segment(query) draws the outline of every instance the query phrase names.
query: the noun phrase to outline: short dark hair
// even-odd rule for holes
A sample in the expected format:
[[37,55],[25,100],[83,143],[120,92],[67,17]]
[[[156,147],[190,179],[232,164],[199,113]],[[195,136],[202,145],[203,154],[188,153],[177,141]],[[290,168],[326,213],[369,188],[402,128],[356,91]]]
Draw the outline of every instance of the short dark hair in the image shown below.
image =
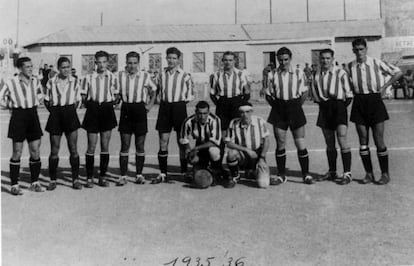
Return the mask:
[[223,53],[222,60],[223,60],[225,56],[230,55],[234,57],[232,58],[236,58],[237,57],[235,53],[231,51],[227,51]]
[[70,58],[64,57],[60,57],[57,62],[57,65],[59,69],[64,62],[68,62],[69,64],[71,63],[69,59]]
[[281,47],[277,52],[277,57],[281,55],[287,54],[287,56],[288,54],[291,59],[292,55],[292,52],[286,47]]
[[96,58],[94,59],[98,59],[100,57],[107,57],[105,58],[109,59],[109,54],[105,51],[101,51],[103,50],[96,52],[94,57]]
[[196,105],[196,109],[202,109],[207,108],[209,109],[210,107],[208,103],[209,102],[203,101],[199,101]]
[[362,46],[367,47],[367,43],[365,39],[363,38],[358,38],[352,41],[352,47],[354,47],[360,45],[364,45]]
[[175,47],[171,47],[167,49],[166,52],[167,56],[169,54],[176,54],[179,59],[181,55],[181,51]]
[[139,63],[140,59],[140,57],[139,53],[138,53],[134,51],[130,51],[132,52],[127,53],[126,58],[127,61],[129,59],[127,58],[133,57],[137,58]]
[[23,67],[23,66],[25,62],[29,62],[32,60],[28,57],[20,57],[22,58],[18,58],[16,63],[16,67],[19,68]]
[[334,51],[332,49],[329,48],[321,50],[319,54],[320,56],[325,53],[330,53],[333,58],[334,54]]

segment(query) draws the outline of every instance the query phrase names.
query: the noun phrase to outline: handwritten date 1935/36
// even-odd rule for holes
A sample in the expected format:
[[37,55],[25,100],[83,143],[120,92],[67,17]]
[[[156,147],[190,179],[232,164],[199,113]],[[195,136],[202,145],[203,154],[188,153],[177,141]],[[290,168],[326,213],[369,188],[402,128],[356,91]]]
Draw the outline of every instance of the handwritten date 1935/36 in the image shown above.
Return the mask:
[[198,257],[194,258],[187,256],[182,258],[178,257],[177,257],[172,260],[168,262],[163,264],[163,265],[168,266],[245,266],[244,257],[235,258],[231,257],[221,259],[214,257],[210,257],[202,258]]

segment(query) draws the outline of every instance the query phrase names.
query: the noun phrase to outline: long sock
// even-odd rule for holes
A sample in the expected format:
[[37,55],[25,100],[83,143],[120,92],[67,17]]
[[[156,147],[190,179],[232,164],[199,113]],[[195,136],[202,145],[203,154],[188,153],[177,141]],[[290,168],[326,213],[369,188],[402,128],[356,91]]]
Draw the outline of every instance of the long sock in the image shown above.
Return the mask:
[[20,160],[16,160],[10,159],[10,173],[11,185],[15,185],[19,183],[18,182],[20,171]]
[[167,174],[168,162],[168,151],[159,151],[158,153],[158,157],[160,172],[166,174]]
[[239,170],[238,161],[236,160],[234,161],[230,161],[228,162],[228,166],[230,171],[231,177],[238,177],[239,175]]
[[351,170],[351,160],[352,162],[351,150],[349,149],[345,150],[342,150],[341,153],[343,165],[343,169],[344,173],[352,171]]
[[381,150],[377,150],[377,155],[379,162],[379,163],[381,170],[382,173],[387,173],[389,172],[388,157],[388,152],[386,147],[385,149]]
[[143,169],[145,160],[145,153],[136,153],[135,159],[136,165],[136,174],[142,174]]
[[100,176],[105,176],[108,168],[109,160],[110,157],[108,152],[101,152],[100,155]]
[[336,172],[337,168],[336,162],[337,160],[337,150],[335,149],[327,149],[326,152],[328,161],[329,169],[330,172]]
[[187,173],[188,169],[188,162],[186,158],[180,158],[180,163],[181,173]]
[[57,170],[59,159],[59,157],[49,157],[49,163],[48,167],[49,171],[49,176],[51,180],[56,180],[57,178]]
[[40,159],[36,159],[30,158],[29,161],[29,165],[31,176],[31,181],[32,183],[38,181],[41,168],[41,161]]
[[361,148],[360,151],[360,155],[364,168],[367,173],[372,173],[373,169],[370,155],[370,151],[369,147],[365,148]]
[[79,178],[79,172],[80,160],[79,156],[73,157],[75,156],[70,156],[69,159],[71,167],[72,175],[72,180],[75,180]]
[[86,153],[85,156],[86,170],[87,178],[93,178],[94,174],[94,154],[90,154]]
[[129,154],[127,153],[123,153],[121,152],[119,156],[120,174],[122,176],[126,176],[128,168]]
[[276,158],[277,167],[278,169],[279,175],[285,175],[286,173],[286,153],[285,149],[281,149],[283,150],[276,150],[275,154]]
[[309,173],[309,158],[307,149],[302,149],[304,150],[298,150],[297,152],[299,161],[301,168],[303,177]]

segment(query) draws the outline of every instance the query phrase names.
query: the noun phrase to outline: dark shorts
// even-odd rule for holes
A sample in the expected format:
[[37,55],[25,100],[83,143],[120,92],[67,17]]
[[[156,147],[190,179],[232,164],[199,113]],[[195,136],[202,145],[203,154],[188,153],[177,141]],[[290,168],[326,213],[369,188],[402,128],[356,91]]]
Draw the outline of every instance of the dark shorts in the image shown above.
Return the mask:
[[347,108],[344,101],[338,100],[330,100],[319,103],[319,113],[316,125],[324,129],[335,130],[337,129],[338,125],[347,125],[348,121]]
[[121,134],[135,134],[136,136],[140,136],[144,135],[148,132],[147,117],[147,112],[145,107],[145,103],[122,103],[119,126],[118,129]]
[[385,106],[381,98],[381,94],[377,93],[370,94],[359,94],[355,95],[352,106],[350,120],[357,124],[369,126],[371,127],[381,122],[383,122],[389,119],[389,116]]
[[74,131],[80,128],[80,122],[78,118],[75,105],[59,106],[51,106],[49,109],[49,118],[48,118],[45,130],[52,135],[62,135],[62,132],[66,134]]
[[26,139],[29,142],[40,139],[43,134],[40,123],[36,107],[27,109],[16,108],[12,110],[8,131],[8,138],[10,138],[16,142],[22,142]]
[[252,159],[246,152],[241,152],[239,151],[241,159],[240,159],[238,163],[240,168],[242,169],[249,170],[254,170],[256,167],[258,160],[259,162],[259,157],[262,151],[262,146],[255,150],[255,151],[258,157],[256,159]]
[[180,132],[182,124],[187,117],[186,102],[177,102],[171,103],[161,102],[160,104],[157,121],[156,125],[156,129],[161,133],[169,133],[173,128],[176,132]]
[[86,110],[84,119],[82,124],[82,128],[83,128],[89,133],[97,133],[111,130],[117,126],[117,122],[113,106],[113,104],[108,102],[100,104],[96,102],[89,101],[86,105],[87,110]]
[[287,101],[283,100],[276,100],[276,103],[273,105],[267,121],[275,127],[285,130],[289,128],[292,130],[298,129],[306,124],[306,118],[302,108],[301,99],[296,99]]
[[239,106],[243,103],[242,97],[240,96],[235,96],[237,97],[230,98],[220,97],[217,104],[216,109],[216,115],[220,118],[221,122],[221,126],[222,130],[227,130],[229,126],[231,120],[237,117],[239,117],[239,109],[238,111]]

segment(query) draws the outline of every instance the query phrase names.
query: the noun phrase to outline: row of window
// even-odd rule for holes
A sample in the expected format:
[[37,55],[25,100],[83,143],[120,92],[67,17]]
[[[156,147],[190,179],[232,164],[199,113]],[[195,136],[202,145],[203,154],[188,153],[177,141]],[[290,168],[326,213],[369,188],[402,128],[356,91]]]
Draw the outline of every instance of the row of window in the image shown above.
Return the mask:
[[[202,73],[206,72],[206,56],[205,52],[192,52],[192,66],[191,73]],[[162,62],[164,57],[162,53],[149,53],[148,62],[148,70],[153,72],[157,71],[159,72],[163,69],[163,64]],[[90,55],[82,55],[81,62],[82,67],[81,72],[82,76],[92,72],[95,68],[95,60],[94,55],[88,54]],[[235,52],[236,56],[235,61],[235,66],[240,69],[244,69],[246,66],[246,52]],[[108,65],[108,69],[113,72],[117,72],[119,67],[118,62],[118,54],[110,54]],[[218,71],[222,66],[222,57],[225,52],[213,52],[213,57],[214,71]],[[185,68],[183,59],[185,55],[183,53],[180,58],[180,64],[182,68]],[[72,55],[60,55],[67,57],[72,61]]]

